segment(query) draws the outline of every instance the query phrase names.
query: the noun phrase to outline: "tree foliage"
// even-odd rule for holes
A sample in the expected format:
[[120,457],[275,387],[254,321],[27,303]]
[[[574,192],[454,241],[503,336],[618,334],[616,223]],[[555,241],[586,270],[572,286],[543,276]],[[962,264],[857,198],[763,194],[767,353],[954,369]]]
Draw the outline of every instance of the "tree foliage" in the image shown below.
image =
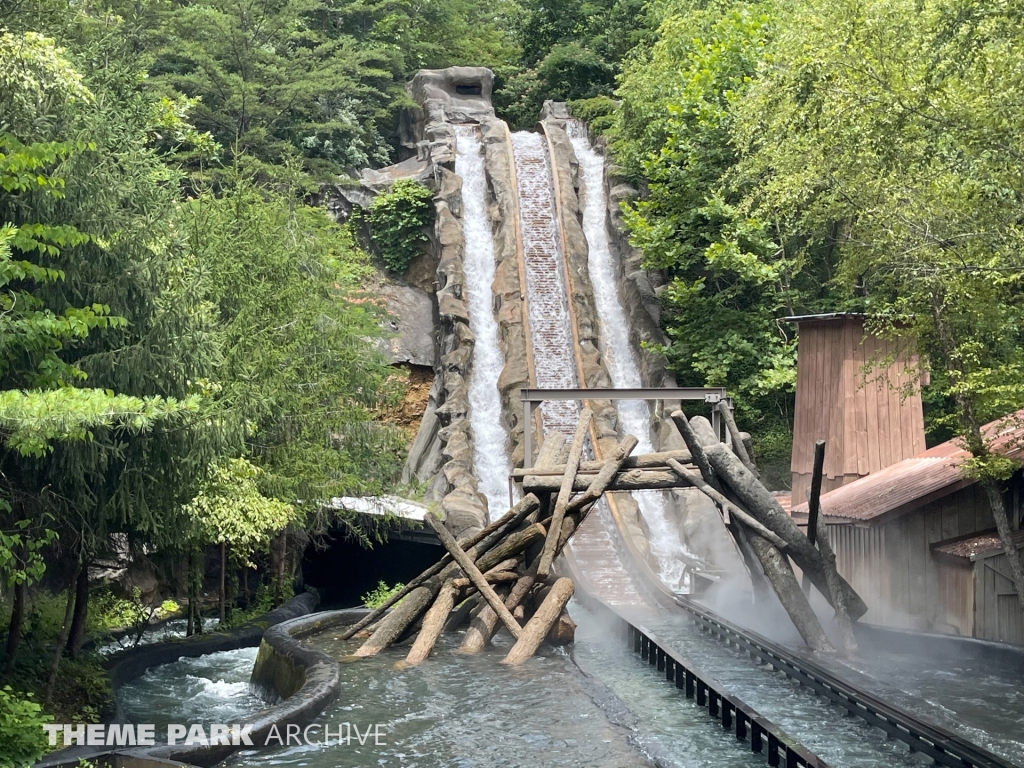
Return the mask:
[[433,221],[434,209],[432,202],[433,193],[417,181],[410,179],[399,179],[386,191],[376,196],[371,203],[367,217],[372,240],[379,249],[383,260],[390,270],[401,274],[405,272],[413,260],[422,253],[424,243],[428,241],[424,228]]

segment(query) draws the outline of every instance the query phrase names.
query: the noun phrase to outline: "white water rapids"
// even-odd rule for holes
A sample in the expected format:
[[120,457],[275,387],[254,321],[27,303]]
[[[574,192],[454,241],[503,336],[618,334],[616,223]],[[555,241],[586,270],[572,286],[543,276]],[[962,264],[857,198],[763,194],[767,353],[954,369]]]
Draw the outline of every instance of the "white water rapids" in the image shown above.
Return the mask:
[[498,381],[504,362],[498,339],[499,330],[493,309],[491,287],[495,277],[495,256],[491,229],[486,210],[485,194],[486,186],[482,147],[475,125],[456,125],[456,172],[462,179],[465,290],[471,330],[476,338],[468,384],[468,392],[473,439],[474,468],[479,490],[487,499],[489,516],[493,519],[508,507],[507,481],[511,468],[507,436],[502,420],[500,395]]
[[[601,345],[603,357],[614,388],[643,388],[638,364],[630,340],[628,322],[618,292],[618,276],[615,262],[611,252],[606,225],[606,202],[604,188],[604,158],[592,148],[584,124],[572,121],[567,124],[568,134],[581,168],[586,194],[582,201],[584,233],[588,243],[588,266],[601,329]],[[649,527],[651,550],[659,564],[661,577],[670,587],[683,586],[684,574],[683,556],[692,557],[680,540],[679,531],[669,518],[663,491],[644,491],[633,494]],[[622,431],[638,438],[637,453],[648,453],[654,451],[650,437],[650,413],[647,401],[621,400],[616,403]]]

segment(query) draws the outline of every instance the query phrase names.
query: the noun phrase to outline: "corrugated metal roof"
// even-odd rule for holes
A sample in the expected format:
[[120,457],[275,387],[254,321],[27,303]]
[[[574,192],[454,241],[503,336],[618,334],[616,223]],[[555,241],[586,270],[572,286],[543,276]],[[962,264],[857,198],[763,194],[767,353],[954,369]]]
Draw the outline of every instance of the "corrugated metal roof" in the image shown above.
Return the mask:
[[[961,465],[971,455],[954,441],[948,441],[915,456],[898,462],[825,494],[821,498],[821,511],[826,517],[860,521],[875,521],[882,517],[903,514],[929,502],[972,484],[974,480],[964,477]],[[1010,417],[990,423],[984,429],[992,441],[991,450],[1012,458],[1024,461],[1024,409]],[[806,517],[808,510],[805,502],[793,507],[792,514],[796,517]]]
[[[971,561],[1003,551],[1003,546],[997,532],[993,530],[971,536],[952,539],[935,543],[931,547],[934,552],[955,557],[967,559]],[[1013,533],[1013,539],[1018,548],[1024,547],[1024,529]]]

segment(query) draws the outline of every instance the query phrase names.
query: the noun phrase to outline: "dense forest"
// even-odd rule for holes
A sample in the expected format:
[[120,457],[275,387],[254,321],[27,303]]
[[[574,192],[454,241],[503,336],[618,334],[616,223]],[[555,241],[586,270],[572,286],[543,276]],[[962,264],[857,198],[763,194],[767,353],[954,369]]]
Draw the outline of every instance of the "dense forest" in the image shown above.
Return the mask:
[[[641,193],[625,210],[631,239],[661,278],[667,357],[681,385],[728,385],[763,458],[788,457],[796,339],[784,316],[829,311],[866,311],[876,333],[899,335],[930,371],[925,403],[932,438],[962,437],[994,504],[1013,465],[988,453],[980,425],[1024,407],[1024,36],[1024,5],[1000,0],[592,0],[4,0],[0,5],[0,377],[0,626],[7,628],[0,685],[0,766],[26,764],[43,752],[41,718],[90,719],[104,703],[105,680],[85,637],[142,609],[129,598],[90,594],[86,568],[114,553],[160,550],[185,563],[188,594],[198,591],[204,551],[217,547],[236,572],[254,562],[279,562],[282,531],[320,531],[337,524],[309,500],[379,492],[393,486],[404,437],[381,417],[402,389],[366,340],[380,334],[377,308],[366,296],[375,258],[318,203],[367,166],[385,166],[396,157],[399,113],[412,105],[403,85],[417,69],[476,64],[494,69],[496,110],[516,128],[531,125],[545,99],[563,100],[607,140],[611,159]],[[254,607],[283,598],[284,575],[252,588]]]

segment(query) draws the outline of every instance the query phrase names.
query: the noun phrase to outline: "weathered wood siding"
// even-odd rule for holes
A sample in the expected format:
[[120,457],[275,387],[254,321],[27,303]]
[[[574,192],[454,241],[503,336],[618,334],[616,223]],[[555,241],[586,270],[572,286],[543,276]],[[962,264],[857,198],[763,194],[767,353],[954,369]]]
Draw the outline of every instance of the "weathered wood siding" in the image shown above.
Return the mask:
[[1008,561],[1004,553],[977,560],[974,564],[974,598],[976,606],[975,623],[975,636],[983,639],[1024,645],[1024,612],[1021,608],[1011,576]]
[[977,486],[972,486],[888,522],[872,526],[828,525],[829,538],[836,552],[838,569],[867,603],[869,609],[863,620],[872,623],[911,630],[971,635],[974,622],[972,603],[965,594],[973,591],[966,575],[949,573],[950,567],[933,556],[931,545],[938,542],[991,529],[994,521],[984,492]]
[[[908,360],[913,364],[915,358],[904,356],[894,342],[864,334],[863,317],[846,316],[831,319],[800,322],[793,449],[791,462],[793,504],[804,502],[812,471],[814,443],[821,438],[827,441],[823,488],[825,492],[901,460],[921,453],[926,448],[920,392],[915,388],[908,397],[901,397],[901,390],[910,388],[911,380],[904,372]],[[869,361],[886,359],[891,354],[895,361],[884,371],[870,371],[865,382],[864,367]]]

